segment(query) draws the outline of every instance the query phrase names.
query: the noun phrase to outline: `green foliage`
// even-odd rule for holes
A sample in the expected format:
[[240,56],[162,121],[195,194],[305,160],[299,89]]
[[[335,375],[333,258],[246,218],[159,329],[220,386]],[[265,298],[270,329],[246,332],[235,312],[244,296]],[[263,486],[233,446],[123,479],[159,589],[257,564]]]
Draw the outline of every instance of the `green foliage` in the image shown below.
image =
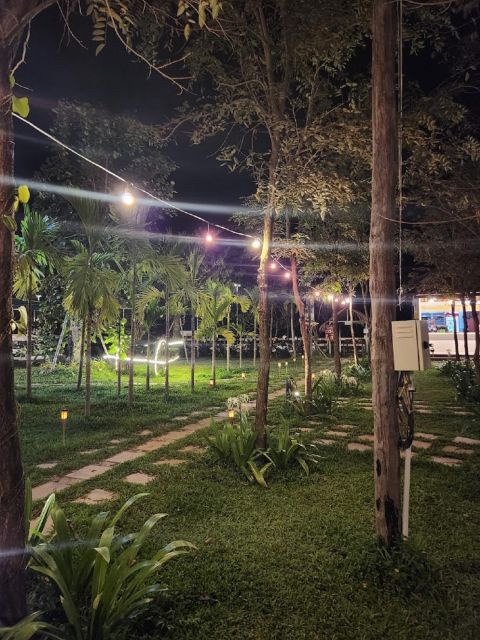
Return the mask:
[[267,430],[267,450],[264,454],[267,459],[271,461],[277,470],[284,471],[294,464],[298,464],[307,476],[309,474],[309,464],[315,465],[319,463],[321,458],[317,453],[318,449],[315,445],[306,445],[291,436],[288,423],[285,419],[280,426]]
[[[153,528],[166,515],[158,513],[148,518],[139,531],[123,535],[116,528],[119,520],[129,508],[146,494],[137,494],[128,500],[112,518],[108,512],[102,512],[93,517],[84,538],[76,527],[69,523],[62,509],[52,500],[48,508],[53,522],[53,534],[48,540],[42,535],[36,535],[29,550],[31,557],[29,565],[30,569],[44,576],[54,584],[57,590],[65,621],[55,632],[62,638],[81,640],[101,640],[126,638],[128,634],[128,620],[147,608],[157,594],[165,590],[164,586],[156,580],[158,572],[170,560],[195,548],[192,544],[182,540],[171,542],[149,559],[142,559],[141,554],[147,539]],[[6,637],[18,640],[28,640],[46,624],[38,620],[40,614],[36,613],[19,623],[16,627],[3,631]],[[47,630],[52,631],[53,627],[49,626]]]
[[319,377],[312,386],[312,398],[311,402],[301,395],[297,389],[293,381],[293,393],[288,399],[289,405],[298,415],[305,416],[313,414],[331,414],[335,408],[340,391],[339,382],[333,372],[329,370],[325,370],[320,373]]
[[[118,353],[119,334],[118,327],[118,323],[107,327],[104,331],[104,339],[109,355],[117,355]],[[125,317],[120,322],[120,358],[122,359],[127,357],[130,342],[130,337],[126,332],[126,327],[127,321]]]
[[453,360],[449,360],[440,368],[443,374],[449,377],[455,389],[456,397],[471,402],[480,404],[480,387],[476,381],[475,371],[470,361],[462,362],[458,362]]

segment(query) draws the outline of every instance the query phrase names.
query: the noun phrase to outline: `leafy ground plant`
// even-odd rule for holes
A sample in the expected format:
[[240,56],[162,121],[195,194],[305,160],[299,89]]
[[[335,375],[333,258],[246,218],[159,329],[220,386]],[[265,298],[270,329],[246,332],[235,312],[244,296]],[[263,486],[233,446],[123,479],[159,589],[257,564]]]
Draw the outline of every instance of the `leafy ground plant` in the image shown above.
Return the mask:
[[28,548],[30,558],[29,569],[44,576],[55,585],[60,601],[63,621],[56,626],[45,623],[42,612],[35,612],[13,627],[0,631],[2,637],[11,640],[28,640],[40,632],[43,636],[68,640],[121,640],[129,635],[129,619],[147,608],[157,594],[165,590],[165,586],[157,581],[157,573],[168,561],[195,548],[191,543],[181,540],[168,544],[149,559],[141,559],[140,555],[145,541],[154,527],[166,514],[157,513],[149,517],[138,532],[122,535],[116,531],[117,523],[125,512],[136,502],[148,494],[136,494],[126,502],[112,518],[108,512],[101,512],[92,518],[85,537],[67,521],[64,511],[50,499],[48,510],[53,523],[52,534],[47,538],[38,528],[31,540],[34,544]]
[[319,463],[322,457],[317,454],[318,448],[314,445],[305,445],[301,442],[290,435],[289,426],[287,422],[283,421],[281,425],[275,428],[271,429],[267,432],[267,450],[264,454],[267,459],[272,462],[275,468],[281,471],[287,470],[291,466],[295,464],[299,465],[306,475],[310,473],[309,464],[315,465]]

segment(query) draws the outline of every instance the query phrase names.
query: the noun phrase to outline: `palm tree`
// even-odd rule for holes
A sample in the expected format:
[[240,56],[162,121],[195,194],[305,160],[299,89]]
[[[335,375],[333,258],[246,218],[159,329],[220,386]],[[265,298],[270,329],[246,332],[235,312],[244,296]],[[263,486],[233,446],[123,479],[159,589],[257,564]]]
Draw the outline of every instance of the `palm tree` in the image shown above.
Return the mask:
[[30,401],[32,395],[32,302],[33,296],[38,290],[46,270],[52,270],[59,261],[59,254],[54,244],[59,228],[58,224],[47,217],[33,211],[25,204],[25,215],[20,225],[21,235],[16,237],[16,264],[13,289],[15,295],[27,301],[27,342],[26,365],[26,389],[27,397]]
[[199,314],[201,318],[201,322],[198,333],[210,336],[212,343],[212,374],[213,386],[216,387],[216,363],[215,350],[217,337],[221,335],[225,338],[228,344],[233,344],[233,333],[228,329],[223,327],[219,327],[219,323],[225,319],[229,308],[231,304],[231,291],[228,286],[210,279],[207,282],[200,294],[199,303]]
[[82,320],[85,333],[86,347],[85,374],[85,416],[90,416],[91,410],[91,353],[92,331],[94,327],[99,330],[103,324],[114,319],[118,312],[118,302],[115,296],[118,280],[118,275],[108,266],[113,258],[112,254],[97,252],[92,253],[78,241],[73,241],[77,254],[68,259],[66,273],[67,285],[64,303],[67,310]]

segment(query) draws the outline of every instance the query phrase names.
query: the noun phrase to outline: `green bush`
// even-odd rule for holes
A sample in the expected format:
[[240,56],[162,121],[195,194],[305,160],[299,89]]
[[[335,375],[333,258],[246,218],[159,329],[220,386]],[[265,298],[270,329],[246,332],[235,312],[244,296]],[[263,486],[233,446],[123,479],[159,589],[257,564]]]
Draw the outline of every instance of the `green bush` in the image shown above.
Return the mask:
[[456,397],[461,398],[469,402],[480,403],[480,386],[476,381],[474,368],[470,362],[461,362],[449,360],[441,367],[441,372],[448,377],[449,377],[455,389]]
[[296,388],[292,383],[293,392],[288,401],[290,406],[298,415],[305,416],[315,414],[331,414],[336,406],[339,393],[339,387],[337,379],[334,373],[328,370],[321,372],[319,377],[312,386],[312,399],[310,403]]
[[283,424],[267,431],[267,449],[264,455],[268,460],[272,462],[275,468],[281,471],[287,470],[291,466],[295,464],[299,465],[306,475],[309,475],[309,464],[319,464],[321,457],[315,453],[319,450],[313,445],[306,446],[300,441],[290,436],[288,423],[284,421]]
[[156,580],[156,576],[166,562],[195,548],[192,544],[181,540],[170,543],[149,559],[141,559],[140,554],[147,538],[152,529],[166,514],[154,514],[146,521],[138,532],[123,535],[116,532],[116,525],[126,510],[138,500],[148,494],[138,494],[129,499],[111,519],[108,512],[101,512],[92,518],[86,535],[82,536],[76,527],[68,523],[63,510],[50,498],[48,508],[53,524],[52,534],[47,538],[43,532],[45,509],[42,514],[41,523],[30,538],[31,546],[26,547],[30,556],[29,569],[45,577],[55,585],[61,607],[61,621],[56,627],[43,621],[41,612],[35,612],[13,627],[0,630],[2,637],[11,640],[28,640],[41,631],[42,636],[67,640],[121,640],[128,636],[129,620],[147,608],[157,594],[165,590],[165,586]]

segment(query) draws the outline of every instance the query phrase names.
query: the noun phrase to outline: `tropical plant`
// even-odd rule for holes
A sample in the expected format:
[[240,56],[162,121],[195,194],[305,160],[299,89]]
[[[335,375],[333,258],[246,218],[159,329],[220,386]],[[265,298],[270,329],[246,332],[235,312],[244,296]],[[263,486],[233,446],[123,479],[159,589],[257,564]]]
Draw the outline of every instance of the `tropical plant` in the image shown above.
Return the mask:
[[31,400],[32,392],[32,327],[33,323],[32,306],[33,295],[38,291],[42,280],[47,271],[53,271],[54,266],[59,264],[59,253],[54,244],[58,233],[58,224],[47,217],[31,210],[28,205],[24,205],[25,214],[20,226],[21,235],[15,236],[16,250],[16,259],[13,291],[16,296],[27,301],[27,341],[26,364],[26,386],[27,398]]
[[322,414],[331,414],[334,409],[339,393],[339,387],[336,375],[332,371],[326,370],[320,373],[319,377],[312,386],[312,397],[310,401],[296,390],[294,382],[292,385],[293,391],[288,400],[289,404],[295,412],[302,416],[319,413]]
[[322,457],[317,454],[318,449],[313,445],[305,445],[299,440],[291,436],[288,422],[283,420],[282,424],[267,431],[267,449],[264,453],[265,457],[272,462],[276,469],[284,471],[294,464],[298,464],[307,476],[309,474],[309,464],[315,465],[319,463]]
[[265,476],[267,472],[272,465],[271,461],[262,464],[260,468],[256,465],[257,460],[261,460],[261,455],[255,448],[256,434],[249,423],[246,415],[241,415],[239,424],[234,425],[229,423],[221,425],[220,429],[216,429],[214,436],[206,438],[208,444],[219,460],[232,465],[240,469],[247,479],[251,482],[256,482],[261,486],[265,488],[267,487]]
[[101,512],[92,518],[84,538],[78,528],[68,522],[62,509],[50,497],[48,510],[53,523],[51,536],[38,535],[31,539],[32,545],[27,548],[30,556],[29,568],[49,579],[55,587],[58,594],[64,620],[57,628],[40,620],[41,612],[35,612],[14,626],[0,631],[4,638],[28,640],[39,632],[48,637],[72,640],[119,640],[128,637],[128,620],[145,610],[156,595],[165,590],[165,586],[158,582],[156,576],[166,562],[195,548],[191,543],[181,540],[169,543],[149,559],[142,559],[140,555],[148,536],[154,527],[166,514],[155,513],[143,525],[139,531],[127,534],[116,531],[116,525],[127,509],[147,494],[143,493],[132,497],[111,518],[108,512]]

